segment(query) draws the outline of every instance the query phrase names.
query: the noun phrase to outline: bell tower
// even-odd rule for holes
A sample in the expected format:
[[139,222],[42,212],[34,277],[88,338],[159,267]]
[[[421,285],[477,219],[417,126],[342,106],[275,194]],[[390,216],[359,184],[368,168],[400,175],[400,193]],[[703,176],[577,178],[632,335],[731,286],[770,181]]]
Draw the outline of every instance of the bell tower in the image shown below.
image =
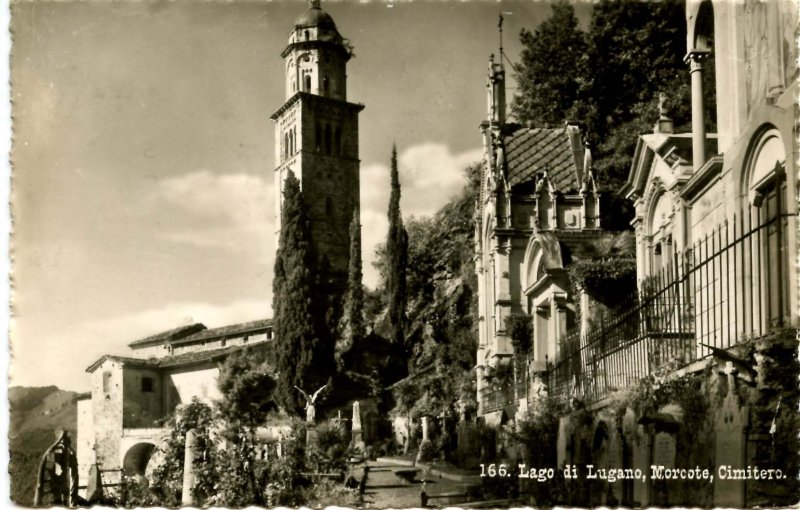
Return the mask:
[[353,55],[348,41],[341,36],[331,16],[321,9],[319,0],[310,0],[308,9],[298,17],[288,37],[288,44],[281,54],[284,64],[286,101],[271,117],[275,125],[275,145],[276,239],[280,233],[283,183],[290,169],[300,181],[311,225],[312,242],[319,258],[327,258],[333,279],[345,283],[349,264],[349,225],[359,204],[359,171],[358,114],[365,106],[348,102],[346,98],[346,64]]

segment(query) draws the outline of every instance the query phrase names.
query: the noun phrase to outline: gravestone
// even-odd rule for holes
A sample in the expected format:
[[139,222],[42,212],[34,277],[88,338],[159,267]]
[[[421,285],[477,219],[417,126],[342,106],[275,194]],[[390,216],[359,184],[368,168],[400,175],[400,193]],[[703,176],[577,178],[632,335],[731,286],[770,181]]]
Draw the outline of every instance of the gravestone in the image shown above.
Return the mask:
[[569,421],[569,417],[561,417],[559,420],[559,425],[557,439],[557,467],[562,468],[567,459],[567,437],[570,432]]
[[[614,427],[610,435],[607,457],[607,468],[616,470],[617,469],[623,469],[623,456],[622,439],[618,431]],[[610,484],[612,494],[616,501],[617,506],[622,502],[623,494],[623,483],[620,481]]]
[[[649,475],[650,471],[651,436],[646,431],[644,426],[640,425],[637,428],[636,438],[633,447],[633,468],[641,470],[645,475]],[[634,502],[641,506],[647,506],[650,502],[650,484],[648,480],[646,483],[636,480],[633,485],[633,496]]]
[[365,449],[365,444],[363,438],[362,420],[361,419],[360,404],[358,400],[353,403],[352,414],[352,433],[351,446],[362,453]]
[[[746,468],[746,429],[748,425],[748,408],[741,405],[735,390],[734,370],[732,363],[728,362],[725,371],[728,381],[728,390],[722,406],[718,411],[715,418],[715,447],[716,467],[729,466],[733,469],[739,469]],[[745,480],[721,480],[717,477],[714,482],[714,504],[718,507],[745,507]]]
[[674,435],[666,432],[660,432],[655,435],[653,443],[653,464],[659,466],[663,466],[670,469],[675,467],[676,451],[676,439]]

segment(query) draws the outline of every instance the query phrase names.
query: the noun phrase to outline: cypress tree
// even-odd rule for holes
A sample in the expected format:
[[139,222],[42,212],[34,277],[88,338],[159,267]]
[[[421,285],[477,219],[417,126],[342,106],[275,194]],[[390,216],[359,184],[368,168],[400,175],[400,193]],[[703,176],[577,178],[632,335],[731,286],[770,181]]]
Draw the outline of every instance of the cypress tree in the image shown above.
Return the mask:
[[304,398],[293,386],[297,386],[311,393],[326,382],[332,364],[326,355],[330,351],[319,331],[319,313],[313,289],[317,280],[315,258],[311,243],[310,226],[299,181],[290,170],[285,181],[280,238],[276,257],[273,290],[274,329],[276,340],[276,366],[278,374],[276,388],[276,399],[286,412],[302,415],[305,403]]
[[407,297],[406,280],[406,272],[408,256],[408,236],[403,224],[400,207],[400,198],[401,192],[398,171],[396,146],[393,145],[391,159],[391,190],[388,214],[389,226],[386,248],[389,263],[388,265],[386,286],[388,297],[388,312],[391,331],[391,341],[398,346],[405,347],[404,329],[406,318],[405,310]]
[[366,328],[363,315],[364,301],[364,291],[362,281],[362,262],[359,211],[356,207],[350,227],[350,256],[347,288],[343,314],[341,324],[341,340],[336,350],[337,362],[342,366],[341,356],[353,345],[358,342],[366,336]]

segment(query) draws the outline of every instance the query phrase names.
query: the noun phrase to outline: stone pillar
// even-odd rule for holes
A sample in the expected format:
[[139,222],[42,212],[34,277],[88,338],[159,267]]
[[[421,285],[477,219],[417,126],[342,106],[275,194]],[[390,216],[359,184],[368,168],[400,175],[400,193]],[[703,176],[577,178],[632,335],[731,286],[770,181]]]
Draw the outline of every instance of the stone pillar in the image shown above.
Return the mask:
[[703,91],[703,63],[707,58],[710,52],[703,50],[693,50],[687,54],[684,60],[690,64],[692,105],[692,128],[693,150],[693,169],[695,172],[701,168],[706,161],[705,140],[706,136],[704,123],[705,119]]
[[193,429],[186,432],[184,464],[182,498],[182,507],[194,506],[194,496],[193,489],[195,478],[194,468],[193,464],[195,457],[196,441]]
[[429,422],[430,418],[427,416],[422,416],[421,420],[422,428],[422,442],[430,440],[429,433],[429,426],[430,426]]

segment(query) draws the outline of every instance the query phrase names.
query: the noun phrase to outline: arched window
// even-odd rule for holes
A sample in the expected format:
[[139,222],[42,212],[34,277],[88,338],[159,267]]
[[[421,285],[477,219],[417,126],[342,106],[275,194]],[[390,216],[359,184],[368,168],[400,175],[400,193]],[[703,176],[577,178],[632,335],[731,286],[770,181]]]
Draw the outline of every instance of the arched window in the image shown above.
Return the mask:
[[305,30],[304,33],[304,37],[307,42],[309,39],[309,30]]
[[671,241],[671,227],[672,201],[667,193],[661,193],[653,204],[647,232],[650,242],[650,257],[647,275],[652,276],[658,275],[664,268],[670,264],[672,256]]
[[289,146],[289,135],[287,131],[284,136],[283,158],[284,162],[287,158],[288,160]]
[[294,153],[294,137],[293,130],[289,130],[288,151],[288,157],[291,157]]
[[304,76],[304,91],[306,92],[310,92],[311,90],[311,78],[310,73],[306,72]]
[[342,156],[342,149],[341,128],[338,126],[336,126],[334,132],[334,144],[336,155]]
[[331,197],[326,197],[325,200],[325,207],[326,215],[330,218],[333,214],[333,202]]
[[745,216],[749,221],[744,234],[750,236],[746,247],[749,263],[744,276],[750,275],[749,285],[752,290],[744,303],[751,313],[745,313],[747,329],[760,335],[766,333],[771,327],[782,326],[790,315],[788,268],[792,261],[787,241],[789,211],[785,170],[786,158],[785,146],[777,130],[771,129],[761,135],[753,148],[747,167],[748,212]]
[[330,95],[329,94],[329,82],[327,77],[323,77],[323,94],[326,96]]
[[321,126],[318,120],[315,124],[315,148],[318,153],[321,149],[322,141]]

